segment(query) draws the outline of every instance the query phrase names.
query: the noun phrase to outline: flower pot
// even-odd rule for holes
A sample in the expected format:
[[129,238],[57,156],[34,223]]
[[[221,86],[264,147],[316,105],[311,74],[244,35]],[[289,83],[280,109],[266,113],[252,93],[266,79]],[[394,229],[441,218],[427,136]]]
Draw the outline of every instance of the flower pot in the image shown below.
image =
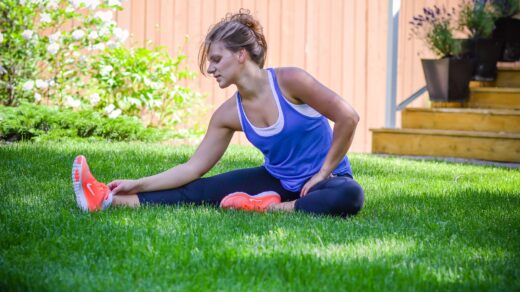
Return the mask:
[[499,57],[499,61],[510,62],[520,61],[520,19],[509,18],[502,18],[498,19],[495,23],[495,29],[493,33],[493,38],[502,41],[504,44]]
[[497,64],[502,47],[502,41],[494,38],[476,38],[474,39],[467,39],[462,41],[462,58],[473,60],[473,66],[474,70],[473,75],[473,80],[484,81],[493,81],[496,79],[497,69]]
[[425,59],[421,60],[423,69],[425,75],[426,85],[431,101],[436,102],[462,102],[468,99],[469,95],[469,83],[471,79],[473,70],[472,60],[466,59],[445,58],[433,60]]

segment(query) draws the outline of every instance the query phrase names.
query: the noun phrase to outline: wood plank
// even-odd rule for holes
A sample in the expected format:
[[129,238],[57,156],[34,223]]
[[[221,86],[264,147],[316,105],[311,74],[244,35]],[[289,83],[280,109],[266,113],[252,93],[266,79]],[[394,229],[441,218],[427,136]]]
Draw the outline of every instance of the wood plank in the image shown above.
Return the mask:
[[166,46],[168,51],[171,56],[175,56],[176,52],[174,45],[174,37],[172,29],[173,28],[174,10],[174,2],[170,0],[160,0],[160,7],[161,7],[159,24],[160,42],[161,45]]
[[360,142],[352,144],[352,150],[362,152],[367,150],[365,147],[367,146],[366,142],[368,134],[367,129],[367,121],[362,117],[366,117],[368,114],[366,103],[367,85],[367,24],[366,20],[367,16],[367,4],[363,1],[355,1],[354,5],[356,24],[354,35],[355,35],[355,50],[354,69],[354,73],[357,78],[356,82],[354,85],[354,92],[353,107],[358,112],[361,117],[354,140]]
[[467,103],[467,107],[486,108],[493,108],[516,109],[520,109],[520,88],[503,88],[495,87],[491,88],[483,87],[481,88],[471,88],[470,98]]
[[160,8],[160,2],[153,0],[146,0],[145,3],[145,15],[144,19],[145,23],[145,34],[144,38],[146,43],[150,41],[156,44],[160,41],[159,38],[159,30]]
[[402,112],[402,127],[416,129],[437,129],[452,130],[471,131],[494,132],[501,132],[520,133],[520,111],[508,110],[486,109],[425,109],[411,108]]
[[499,69],[497,73],[497,78],[495,82],[495,86],[500,87],[520,87],[520,69],[515,69],[512,68],[508,69]]
[[131,18],[131,30],[134,36],[132,43],[133,46],[144,47],[145,43],[146,34],[145,29],[145,25],[146,5],[146,1],[132,1]]
[[444,134],[437,135],[432,130],[422,133],[418,130],[410,131],[400,131],[372,130],[373,134],[372,152],[399,155],[439,156],[446,157],[455,157],[496,161],[511,162],[520,162],[520,135],[514,135],[508,134],[500,135],[494,134],[490,135],[485,133],[460,135],[453,131],[452,135]]
[[464,103],[462,102],[431,102],[430,105],[431,108],[460,108],[464,107]]

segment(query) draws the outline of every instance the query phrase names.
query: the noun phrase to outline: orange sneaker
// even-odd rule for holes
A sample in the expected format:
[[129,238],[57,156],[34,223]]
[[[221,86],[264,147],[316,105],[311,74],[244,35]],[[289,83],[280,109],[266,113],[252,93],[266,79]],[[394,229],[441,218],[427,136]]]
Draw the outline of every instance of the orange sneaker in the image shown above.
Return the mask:
[[281,202],[281,198],[279,194],[273,191],[268,191],[252,196],[242,192],[237,192],[230,194],[226,196],[221,200],[220,207],[224,209],[235,209],[247,211],[265,212],[270,204],[277,204]]
[[110,206],[113,197],[107,185],[99,182],[93,177],[91,173],[85,157],[79,154],[74,160],[72,170],[72,179],[78,207],[84,211],[93,212],[99,210],[104,210]]

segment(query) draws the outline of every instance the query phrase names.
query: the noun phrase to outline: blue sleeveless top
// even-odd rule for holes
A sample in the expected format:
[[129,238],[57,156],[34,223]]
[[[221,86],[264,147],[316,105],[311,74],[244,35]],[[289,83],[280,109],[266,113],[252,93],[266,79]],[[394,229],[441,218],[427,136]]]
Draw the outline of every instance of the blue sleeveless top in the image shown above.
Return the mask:
[[[264,128],[258,128],[251,124],[244,112],[239,91],[236,95],[238,111],[242,128],[248,140],[263,153],[265,161],[263,165],[270,174],[281,181],[282,186],[287,190],[295,192],[300,191],[306,181],[321,169],[332,143],[332,129],[325,117],[306,104],[296,105],[291,103],[283,96],[279,87],[274,69],[269,67],[268,71],[270,84],[278,109],[278,120],[271,126]],[[331,174],[336,175],[342,175],[347,174],[352,176],[352,171],[346,155]]]

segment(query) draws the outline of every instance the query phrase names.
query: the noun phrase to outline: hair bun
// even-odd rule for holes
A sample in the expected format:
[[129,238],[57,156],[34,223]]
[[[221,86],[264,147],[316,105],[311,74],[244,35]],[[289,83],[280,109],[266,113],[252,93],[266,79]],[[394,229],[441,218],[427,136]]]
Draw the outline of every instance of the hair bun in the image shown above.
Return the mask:
[[255,32],[262,32],[262,27],[260,23],[252,16],[250,10],[248,9],[241,8],[238,13],[233,14],[229,14],[226,16],[226,20],[229,21],[235,21],[240,23],[246,26]]

